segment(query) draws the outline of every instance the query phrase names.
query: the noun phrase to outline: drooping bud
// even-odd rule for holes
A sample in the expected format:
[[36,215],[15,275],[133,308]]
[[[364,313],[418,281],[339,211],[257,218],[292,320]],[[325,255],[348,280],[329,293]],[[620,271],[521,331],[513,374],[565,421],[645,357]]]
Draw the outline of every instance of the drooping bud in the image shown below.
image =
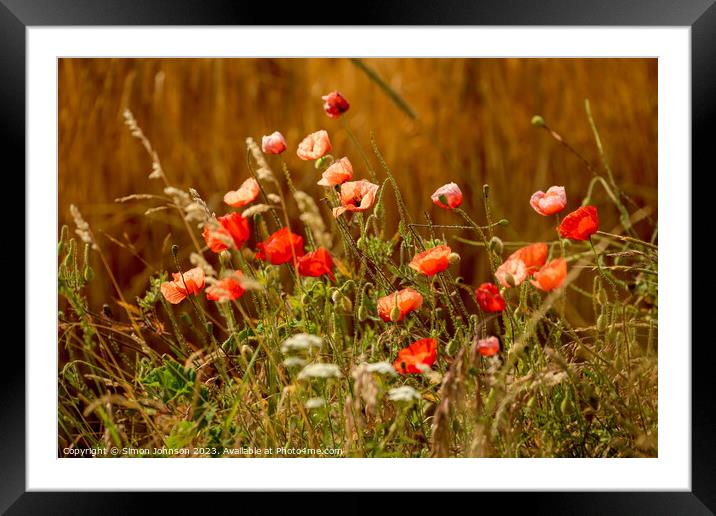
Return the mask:
[[390,315],[390,319],[392,322],[396,322],[400,319],[400,315],[401,315],[399,307],[396,304],[391,310]]
[[503,251],[503,243],[502,241],[499,237],[495,236],[489,241],[489,246],[492,251],[497,255],[501,255]]
[[538,115],[534,115],[531,120],[531,124],[536,127],[540,127],[541,128],[546,126],[545,122],[542,116]]
[[508,226],[509,224],[509,220],[505,218],[504,218],[499,221],[498,222],[499,225],[504,226]]
[[460,255],[457,253],[453,252],[449,254],[448,258],[448,262],[451,264],[458,264],[460,261]]
[[368,314],[365,305],[361,305],[358,310],[357,315],[359,322],[364,322],[367,318]]

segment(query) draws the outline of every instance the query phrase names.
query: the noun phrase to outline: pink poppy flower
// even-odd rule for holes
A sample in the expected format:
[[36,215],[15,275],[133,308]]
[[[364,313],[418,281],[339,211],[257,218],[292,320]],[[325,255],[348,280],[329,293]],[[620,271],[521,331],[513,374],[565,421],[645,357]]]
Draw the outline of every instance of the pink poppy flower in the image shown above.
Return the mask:
[[536,212],[544,216],[552,215],[560,212],[566,207],[567,203],[566,192],[564,186],[552,186],[546,192],[540,191],[535,192],[531,197],[530,204]]
[[317,160],[332,150],[331,143],[328,134],[325,130],[320,130],[311,134],[310,134],[300,143],[296,154],[303,160]]
[[316,184],[324,186],[331,187],[344,183],[352,178],[353,172],[352,164],[347,157],[343,157],[328,167],[322,174],[322,179]]
[[451,182],[440,187],[431,196],[433,203],[442,208],[447,209],[454,209],[460,206],[463,200],[463,196],[461,191],[457,184]]
[[499,352],[500,348],[500,344],[498,338],[494,336],[489,337],[484,339],[480,339],[477,344],[477,351],[483,356],[493,356]]
[[346,211],[364,211],[370,208],[374,203],[376,193],[379,186],[364,180],[348,182],[341,184],[341,190],[339,195],[342,206],[333,208],[333,213],[336,218]]
[[273,133],[262,137],[262,151],[266,154],[279,154],[283,152],[287,147],[287,145],[284,137],[278,130]]
[[253,178],[247,178],[237,190],[227,192],[224,197],[224,202],[228,205],[234,207],[242,207],[254,201],[257,197],[260,190],[258,182]]

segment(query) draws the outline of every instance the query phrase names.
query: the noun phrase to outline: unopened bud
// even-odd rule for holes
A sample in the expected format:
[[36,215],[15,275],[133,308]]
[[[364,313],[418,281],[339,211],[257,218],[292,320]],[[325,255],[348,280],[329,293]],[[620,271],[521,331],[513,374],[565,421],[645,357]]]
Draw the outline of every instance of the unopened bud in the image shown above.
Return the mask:
[[538,115],[534,115],[531,120],[531,124],[536,127],[545,127],[545,122],[542,116]]
[[171,252],[173,256],[174,257],[176,258],[178,254],[179,248],[176,244],[175,244],[171,246]]
[[490,240],[489,245],[490,249],[496,253],[496,254],[501,255],[503,251],[503,243],[502,241],[499,237],[495,236]]
[[510,272],[505,272],[504,277],[505,281],[507,282],[509,286],[514,288],[516,285],[516,283],[514,278]]
[[329,166],[334,160],[333,156],[329,154],[327,154],[316,160],[314,164],[316,170],[320,170]]
[[396,304],[391,310],[390,314],[390,318],[392,322],[396,322],[400,319],[400,315],[401,315],[399,307]]
[[504,218],[498,221],[498,223],[499,225],[504,226],[508,226],[509,224],[509,220]]
[[301,299],[301,303],[304,305],[305,305],[309,304],[311,299],[309,295],[308,294],[304,294]]
[[225,250],[219,253],[219,258],[220,262],[223,267],[230,267],[231,263],[231,255],[229,251]]
[[343,312],[347,313],[352,311],[353,307],[352,303],[350,299],[344,295],[342,295],[340,301],[339,306]]
[[368,316],[366,307],[363,305],[361,305],[358,310],[357,315],[359,322],[363,322],[367,319],[367,315]]
[[94,276],[94,272],[92,268],[88,265],[84,267],[83,276],[86,282],[90,282],[93,280]]
[[605,314],[601,314],[597,319],[596,323],[596,327],[599,332],[605,331],[606,327],[606,318]]
[[489,197],[490,189],[490,188],[489,184],[484,184],[483,187],[483,194],[485,198]]
[[460,261],[460,255],[457,253],[451,252],[448,257],[448,262],[451,264],[458,264]]

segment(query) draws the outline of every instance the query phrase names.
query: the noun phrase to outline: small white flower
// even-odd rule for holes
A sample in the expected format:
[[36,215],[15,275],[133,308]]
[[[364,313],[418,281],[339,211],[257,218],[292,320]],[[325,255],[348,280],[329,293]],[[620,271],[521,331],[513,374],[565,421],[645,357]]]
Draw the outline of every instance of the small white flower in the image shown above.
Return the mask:
[[281,347],[282,354],[283,353],[302,351],[308,350],[313,347],[320,349],[322,345],[322,339],[317,336],[304,333],[299,333],[287,338],[283,343]]
[[381,374],[388,375],[396,376],[397,374],[393,365],[387,362],[383,361],[381,362],[366,364],[366,369],[368,372]]
[[299,374],[297,379],[314,378],[338,378],[342,376],[339,368],[336,364],[314,363],[305,366]]
[[319,408],[325,405],[325,403],[324,399],[315,397],[310,399],[306,401],[305,405],[305,408],[310,410]]
[[293,356],[294,357],[289,357],[284,360],[283,362],[284,366],[288,368],[293,367],[297,367],[302,366],[306,363],[305,359],[299,357]]
[[404,401],[409,402],[421,400],[422,396],[413,388],[409,386],[401,386],[403,387],[393,388],[388,392],[388,396],[391,401]]

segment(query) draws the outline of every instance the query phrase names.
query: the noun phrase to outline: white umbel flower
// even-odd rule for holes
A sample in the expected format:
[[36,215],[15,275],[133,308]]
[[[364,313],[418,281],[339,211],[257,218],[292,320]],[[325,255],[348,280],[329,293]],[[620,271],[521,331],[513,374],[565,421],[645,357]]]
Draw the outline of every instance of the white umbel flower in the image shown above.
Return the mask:
[[324,399],[315,397],[306,401],[304,405],[306,409],[310,409],[308,410],[320,408],[325,405],[325,403]]
[[391,389],[388,393],[388,398],[392,401],[400,401],[411,402],[421,400],[422,396],[413,388],[409,386],[402,386],[400,387]]
[[306,351],[312,348],[320,349],[322,345],[322,339],[317,336],[304,333],[299,333],[287,338],[283,343],[281,347],[282,354],[283,353]]
[[336,364],[314,363],[306,366],[302,369],[298,376],[299,379],[312,378],[338,378],[342,376],[339,368]]
[[382,362],[372,363],[366,364],[366,369],[368,372],[381,374],[386,375],[396,376],[397,374],[393,365],[387,362],[383,361]]

